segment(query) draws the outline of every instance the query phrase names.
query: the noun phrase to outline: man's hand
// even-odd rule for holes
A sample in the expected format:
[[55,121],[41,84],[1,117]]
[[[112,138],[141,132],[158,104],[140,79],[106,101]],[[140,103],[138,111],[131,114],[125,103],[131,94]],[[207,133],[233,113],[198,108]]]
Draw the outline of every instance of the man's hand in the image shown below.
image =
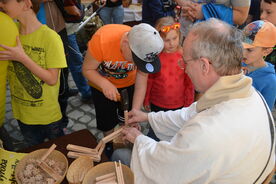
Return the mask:
[[148,113],[142,112],[141,110],[133,109],[128,113],[129,117],[127,124],[130,125],[134,123],[141,122],[149,121],[148,120]]
[[123,139],[128,141],[132,143],[134,143],[137,137],[142,134],[137,128],[133,127],[124,127],[122,131],[123,137]]
[[188,4],[184,6],[182,6],[183,13],[182,15],[192,21],[200,20],[204,18],[202,11],[202,5],[200,4],[191,2],[191,3]]
[[1,47],[6,50],[0,51],[0,61],[3,60],[14,60],[23,63],[28,57],[25,53],[18,36],[16,37],[17,45],[18,46],[12,47],[11,47],[0,44],[0,48]]

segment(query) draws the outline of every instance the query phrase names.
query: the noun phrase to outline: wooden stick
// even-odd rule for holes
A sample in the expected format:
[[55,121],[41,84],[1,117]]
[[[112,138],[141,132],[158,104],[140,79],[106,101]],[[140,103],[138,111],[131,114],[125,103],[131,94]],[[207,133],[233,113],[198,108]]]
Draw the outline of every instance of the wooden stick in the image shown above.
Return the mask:
[[99,149],[98,156],[101,157],[101,155],[105,147],[105,144],[102,144],[102,147]]
[[67,154],[68,157],[71,158],[77,158],[82,156],[86,156],[89,157],[94,161],[99,162],[100,161],[100,157],[97,155],[85,153],[81,153],[69,151]]
[[93,149],[86,147],[76,145],[70,144],[68,144],[66,148],[68,150],[77,152],[88,153],[92,153],[97,154],[97,151],[94,149]]
[[54,143],[46,152],[42,157],[40,160],[40,162],[44,162],[45,160],[52,152],[56,147],[56,146]]
[[123,170],[122,169],[121,161],[119,159],[119,170],[121,178],[122,184],[124,184]]
[[73,155],[83,156],[92,157],[97,157],[98,155],[98,153],[83,153],[79,152],[69,151],[68,154],[70,153],[71,155],[73,152]]
[[96,182],[102,183],[101,182],[113,181],[116,181],[116,176],[114,176],[116,175],[109,177],[102,180]]
[[53,178],[57,181],[61,180],[62,176],[61,176],[54,170],[50,167],[44,162],[41,162],[39,165],[39,167],[43,170]]
[[128,120],[128,111],[126,109],[124,112],[124,119],[125,125],[129,125],[127,124]]
[[42,157],[39,161],[38,159],[38,166],[53,178],[57,181],[61,179],[63,177],[58,174],[49,166],[45,163],[46,158],[51,154],[56,147],[56,146],[54,143],[46,152]]
[[97,184],[118,184],[116,181],[116,177],[114,180],[106,181],[101,181],[94,183]]
[[116,172],[111,172],[113,173],[106,174],[98,177],[97,176],[95,180],[96,182],[99,181],[103,180],[112,176],[116,176],[115,173]]
[[101,145],[106,144],[101,140],[96,147],[95,150],[99,151],[99,149],[103,146]]
[[115,164],[115,168],[117,179],[118,184],[122,184],[122,178],[120,174],[119,167],[117,166],[117,162],[113,163]]
[[101,140],[105,143],[106,143],[110,141],[119,136],[121,132],[121,131],[124,129],[120,128],[119,129],[112,133],[108,135]]

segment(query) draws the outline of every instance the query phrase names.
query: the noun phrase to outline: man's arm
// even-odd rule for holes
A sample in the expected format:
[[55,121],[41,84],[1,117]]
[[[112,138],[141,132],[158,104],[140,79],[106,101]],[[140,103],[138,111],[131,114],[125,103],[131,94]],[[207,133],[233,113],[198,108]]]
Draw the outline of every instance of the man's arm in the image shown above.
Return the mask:
[[[194,3],[187,3],[184,1],[186,3],[181,3],[183,4],[182,6],[185,11],[189,11],[190,12],[183,14],[185,15],[190,19],[195,21],[196,20],[200,20],[204,18],[202,11],[202,4]],[[233,20],[234,24],[241,25],[244,23],[247,18],[249,12],[250,6],[243,7],[235,6],[233,5],[232,9],[233,13]],[[180,1],[182,0],[177,0]]]
[[88,51],[85,57],[82,70],[84,75],[88,80],[88,81],[92,83],[92,85],[95,85],[101,89],[103,94],[109,99],[115,101],[117,101],[117,97],[119,94],[119,93],[116,87],[109,81],[105,78],[101,76],[97,70],[97,69],[100,64]]
[[[142,112],[141,110],[131,109],[133,110],[129,113],[129,117],[128,124],[130,125],[134,123],[141,122],[147,122],[148,121],[156,134],[161,140],[165,140],[169,141],[183,126],[187,121],[191,119],[197,112],[196,111],[196,103],[193,103],[192,105],[186,108],[184,108],[175,111],[161,112],[154,113],[154,112],[148,113]],[[137,139],[135,137],[133,140]],[[130,136],[133,137],[133,135]]]
[[241,25],[245,22],[248,16],[249,11],[250,7],[237,7],[233,6],[233,20],[234,24]]

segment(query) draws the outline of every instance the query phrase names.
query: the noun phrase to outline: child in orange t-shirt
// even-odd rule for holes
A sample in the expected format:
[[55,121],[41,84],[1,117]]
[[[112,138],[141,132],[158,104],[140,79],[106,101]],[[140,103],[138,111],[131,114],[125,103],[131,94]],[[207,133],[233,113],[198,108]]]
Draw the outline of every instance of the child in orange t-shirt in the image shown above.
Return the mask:
[[[164,48],[159,57],[161,64],[161,68],[160,72],[153,74],[149,74],[147,88],[146,96],[144,102],[144,106],[146,110],[150,110],[155,112],[159,111],[163,111],[174,110],[189,106],[194,100],[194,88],[192,83],[189,77],[185,72],[185,66],[182,65],[182,50],[179,44],[180,29],[180,24],[176,22],[173,17],[163,17],[158,20],[155,27],[159,31],[162,38],[164,42]],[[153,132],[151,128],[148,135],[158,141],[158,139]]]
[[[160,65],[158,54],[163,50],[163,41],[156,29],[149,25],[141,23],[132,27],[118,24],[111,24],[101,27],[93,36],[88,45],[88,51],[86,54],[83,67],[83,73],[90,83],[92,87],[92,99],[93,97],[96,112],[97,128],[102,131],[106,135],[110,134],[118,123],[124,122],[122,108],[120,108],[121,105],[118,101],[119,92],[124,89],[128,90],[129,111],[131,108],[138,109],[142,106],[146,90],[147,77],[147,73],[154,73],[159,71]],[[113,147],[107,144],[105,152],[108,156]],[[134,88],[134,82],[135,84],[135,91]],[[131,103],[133,100],[133,106]]]

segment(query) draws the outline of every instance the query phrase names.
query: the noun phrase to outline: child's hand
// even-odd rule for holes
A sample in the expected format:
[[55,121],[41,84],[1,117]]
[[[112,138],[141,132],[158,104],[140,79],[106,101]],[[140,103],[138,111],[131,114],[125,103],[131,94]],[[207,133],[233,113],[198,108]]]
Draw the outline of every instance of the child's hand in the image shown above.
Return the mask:
[[25,53],[18,36],[16,37],[17,45],[18,46],[12,47],[11,47],[0,44],[0,48],[1,47],[5,49],[4,51],[0,51],[0,61],[3,60],[12,60],[17,61],[23,63],[26,58],[28,58],[28,57]]
[[117,89],[111,82],[107,81],[105,82],[104,82],[102,86],[101,86],[103,94],[104,94],[107,99],[108,97],[108,99],[113,101],[117,101],[117,96],[121,96],[120,95]]

